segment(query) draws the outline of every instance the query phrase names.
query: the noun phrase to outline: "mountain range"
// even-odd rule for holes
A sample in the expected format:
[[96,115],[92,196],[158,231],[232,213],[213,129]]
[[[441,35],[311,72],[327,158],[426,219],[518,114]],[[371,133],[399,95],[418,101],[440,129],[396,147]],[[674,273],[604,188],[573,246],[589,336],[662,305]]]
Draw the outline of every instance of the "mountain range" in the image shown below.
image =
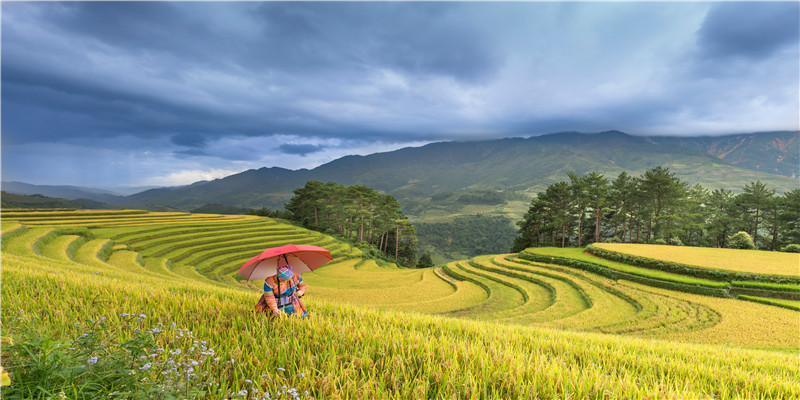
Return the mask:
[[800,155],[800,131],[756,133],[711,137],[650,137],[632,136],[616,130],[594,134],[567,132],[524,138],[511,138],[466,142],[442,142],[363,156],[346,156],[312,169],[291,170],[277,167],[254,169],[211,181],[202,181],[186,186],[152,189],[126,196],[107,192],[66,186],[40,186],[3,181],[3,190],[11,193],[44,195],[69,199],[85,198],[130,207],[190,210],[211,203],[242,207],[281,207],[292,195],[292,191],[310,180],[331,181],[345,185],[362,184],[393,195],[405,206],[440,193],[491,190],[514,192],[531,195],[552,183],[567,179],[567,172],[581,175],[595,170],[611,179],[624,170],[635,175],[659,165],[668,166],[677,176],[691,184],[698,183],[709,189],[724,188],[739,191],[747,183],[760,180],[779,192],[798,188],[798,166]]

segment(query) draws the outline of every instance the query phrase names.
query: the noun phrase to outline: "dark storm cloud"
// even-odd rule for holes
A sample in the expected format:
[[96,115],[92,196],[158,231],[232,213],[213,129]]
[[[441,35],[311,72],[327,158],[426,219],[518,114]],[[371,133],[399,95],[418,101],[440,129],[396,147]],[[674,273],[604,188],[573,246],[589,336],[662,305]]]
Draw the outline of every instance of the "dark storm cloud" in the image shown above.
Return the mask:
[[195,148],[201,148],[205,147],[206,143],[206,137],[202,135],[195,133],[182,133],[172,137],[171,142],[178,145],[183,146]]
[[283,144],[279,146],[279,150],[285,154],[291,154],[305,156],[305,155],[321,151],[325,149],[325,147],[320,145],[302,144]]
[[[37,145],[46,144],[51,151],[40,164],[49,163],[60,144],[73,149],[89,144],[109,146],[107,160],[122,160],[114,143],[126,144],[125,160],[161,158],[146,165],[154,171],[161,162],[174,168],[231,170],[264,163],[274,153],[284,165],[315,167],[304,163],[330,161],[327,156],[348,154],[357,141],[362,150],[384,151],[407,143],[527,135],[571,130],[594,131],[617,129],[633,133],[728,133],[740,131],[795,129],[798,118],[798,3],[674,3],[527,2],[121,2],[2,2],[2,144],[27,148],[26,158],[36,157]],[[178,179],[205,174],[175,174]]]
[[[233,3],[89,2],[36,4],[4,3],[2,78],[5,87],[2,99],[9,116],[3,119],[3,127],[13,141],[49,141],[73,135],[105,137],[123,134],[145,137],[180,134],[206,135],[211,139],[227,134],[258,136],[278,133],[346,136],[373,132],[375,138],[404,131],[343,120],[330,108],[353,102],[348,92],[356,84],[368,85],[364,80],[368,72],[384,68],[411,75],[451,77],[457,81],[477,82],[492,76],[501,62],[482,35],[457,21],[446,21],[447,15],[459,6],[444,4],[424,4],[416,6],[388,3]],[[192,87],[193,70],[213,78],[241,77],[249,82],[246,88],[230,88],[223,82]],[[120,60],[123,70],[116,71],[105,62]],[[29,122],[44,118],[54,126],[38,126]],[[248,99],[252,92],[275,86],[275,93],[260,92]],[[52,39],[63,39],[61,46]]]
[[707,57],[728,57],[761,58],[769,57],[775,52],[792,45],[796,46],[800,37],[800,3],[796,2],[732,2],[715,4],[708,13],[702,27],[699,31],[699,43]]

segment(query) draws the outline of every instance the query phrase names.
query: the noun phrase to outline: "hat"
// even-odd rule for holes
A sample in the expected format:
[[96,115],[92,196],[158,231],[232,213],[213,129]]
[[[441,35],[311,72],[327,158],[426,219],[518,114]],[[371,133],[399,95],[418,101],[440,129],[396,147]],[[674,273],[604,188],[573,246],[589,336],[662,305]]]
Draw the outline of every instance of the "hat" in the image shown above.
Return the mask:
[[287,265],[283,265],[278,268],[277,273],[278,277],[283,278],[281,279],[287,280],[293,277],[293,272],[292,268]]

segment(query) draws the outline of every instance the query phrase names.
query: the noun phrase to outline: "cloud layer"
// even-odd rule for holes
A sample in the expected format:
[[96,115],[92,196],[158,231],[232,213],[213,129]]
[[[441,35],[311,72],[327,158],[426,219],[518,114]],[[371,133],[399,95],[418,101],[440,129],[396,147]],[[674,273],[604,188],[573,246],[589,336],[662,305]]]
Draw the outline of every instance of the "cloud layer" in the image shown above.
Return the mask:
[[[268,166],[311,167],[349,153],[360,154],[433,141],[531,135],[564,130],[594,131],[616,129],[638,134],[713,134],[798,128],[799,3],[467,3],[99,2],[42,3],[4,2],[2,6],[2,120],[3,180],[93,185],[142,184],[163,178],[163,184],[191,183],[189,177]],[[129,161],[128,170],[95,171],[95,164],[103,159]],[[97,153],[93,160],[73,154]]]

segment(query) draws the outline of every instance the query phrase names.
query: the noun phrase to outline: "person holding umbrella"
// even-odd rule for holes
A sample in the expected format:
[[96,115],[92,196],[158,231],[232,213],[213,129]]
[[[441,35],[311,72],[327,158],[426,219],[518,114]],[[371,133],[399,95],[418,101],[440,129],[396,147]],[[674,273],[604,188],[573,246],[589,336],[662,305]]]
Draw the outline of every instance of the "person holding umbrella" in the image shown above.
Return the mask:
[[268,249],[248,261],[237,272],[248,281],[259,279],[264,279],[264,292],[255,307],[256,312],[266,311],[277,317],[290,316],[297,316],[303,319],[308,313],[300,298],[305,294],[306,287],[299,273],[312,271],[323,264],[332,260],[329,250],[315,246],[287,244],[283,246]]
[[271,311],[273,316],[277,317],[290,316],[295,315],[302,319],[307,315],[307,311],[302,302],[301,297],[304,295],[306,286],[299,274],[295,275],[291,267],[287,265],[281,265],[277,270],[277,274],[266,278],[264,285],[264,293],[256,306],[256,311]]

